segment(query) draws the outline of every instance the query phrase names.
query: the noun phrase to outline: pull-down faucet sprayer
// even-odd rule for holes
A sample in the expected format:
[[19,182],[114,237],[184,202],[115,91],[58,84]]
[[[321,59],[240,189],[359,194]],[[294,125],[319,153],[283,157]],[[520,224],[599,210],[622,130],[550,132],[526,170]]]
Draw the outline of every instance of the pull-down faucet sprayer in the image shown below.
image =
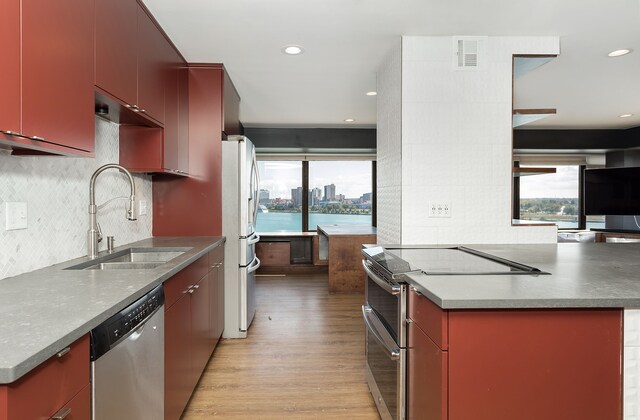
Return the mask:
[[129,205],[127,209],[127,213],[126,218],[132,221],[136,221],[135,200],[135,186],[133,178],[130,172],[125,168],[117,164],[107,164],[98,168],[93,174],[90,181],[90,201],[89,205],[90,227],[88,231],[88,254],[89,258],[96,258],[98,253],[98,244],[102,239],[102,233],[99,225],[97,222],[97,213],[98,207],[95,203],[95,183],[98,176],[104,171],[108,169],[117,169],[124,173],[128,177],[131,191],[129,199]]

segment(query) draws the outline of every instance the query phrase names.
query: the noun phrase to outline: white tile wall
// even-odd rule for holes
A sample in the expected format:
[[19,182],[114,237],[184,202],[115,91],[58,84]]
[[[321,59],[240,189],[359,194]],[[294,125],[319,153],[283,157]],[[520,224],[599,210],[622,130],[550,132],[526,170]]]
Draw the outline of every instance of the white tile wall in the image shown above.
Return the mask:
[[[378,81],[378,168],[379,180],[396,179],[399,163],[401,167],[401,193],[392,193],[388,190],[396,185],[378,185],[378,225],[380,242],[385,242],[389,231],[399,222],[401,227],[401,242],[405,244],[500,243],[527,243],[556,242],[556,227],[511,227],[511,102],[512,98],[511,59],[513,54],[559,53],[559,37],[489,37],[486,42],[487,62],[481,71],[458,71],[453,68],[454,46],[452,37],[402,37],[402,44],[380,69]],[[426,212],[429,201],[446,201],[451,205],[452,218],[428,218]],[[401,109],[400,142],[396,137],[399,131],[389,132],[398,117],[388,109]],[[399,196],[402,202],[401,207],[385,201]],[[401,72],[401,81],[391,77],[399,67]],[[401,90],[400,106],[397,103],[397,89]],[[401,64],[397,63],[399,51]]]
[[636,420],[640,419],[640,310],[636,309],[624,310],[624,345],[623,364],[624,368],[623,377],[623,416],[624,420]]
[[402,115],[401,104],[401,46],[399,42],[392,51],[377,75],[377,202],[377,235],[378,243],[401,243],[401,185],[402,181],[401,164],[401,119]]
[[[92,173],[100,166],[107,163],[118,163],[118,125],[96,118],[96,158],[79,158],[36,156],[32,157],[16,157],[3,153],[0,157],[0,279],[20,274],[87,254],[89,182]],[[125,219],[125,201],[115,201],[98,211],[98,220],[105,236],[115,236],[117,246],[150,237],[152,233],[152,192],[150,176],[134,175],[138,198],[148,202],[148,214],[133,222]],[[108,170],[101,175],[96,184],[96,200],[99,205],[112,197],[129,196],[129,186],[125,176],[114,170]],[[26,230],[4,231],[4,203],[8,201],[28,202],[28,226]],[[103,240],[100,245],[102,251],[107,246]]]

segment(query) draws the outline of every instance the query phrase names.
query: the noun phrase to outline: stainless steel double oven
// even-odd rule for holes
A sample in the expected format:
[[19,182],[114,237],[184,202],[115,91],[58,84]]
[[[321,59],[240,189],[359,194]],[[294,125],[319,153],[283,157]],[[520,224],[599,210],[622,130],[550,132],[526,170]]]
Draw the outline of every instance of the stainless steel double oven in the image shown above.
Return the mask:
[[383,259],[377,258],[378,254],[384,253],[383,247],[375,247],[362,250],[367,259],[361,260],[367,276],[365,289],[366,303],[362,308],[366,329],[366,342],[367,380],[382,420],[404,420],[406,411],[406,369],[407,357],[406,300],[407,284],[397,281],[401,274],[416,270],[400,258],[394,259],[387,256]]

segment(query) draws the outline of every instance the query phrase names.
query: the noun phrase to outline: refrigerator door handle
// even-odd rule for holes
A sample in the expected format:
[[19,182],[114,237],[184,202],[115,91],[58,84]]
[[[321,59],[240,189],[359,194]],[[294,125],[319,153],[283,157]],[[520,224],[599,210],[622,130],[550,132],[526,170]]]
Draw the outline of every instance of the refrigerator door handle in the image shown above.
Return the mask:
[[260,267],[261,263],[260,259],[256,256],[252,262],[247,268],[247,273],[251,273],[254,272]]
[[251,245],[259,242],[260,240],[260,236],[255,232],[246,240],[248,240],[247,245]]
[[259,179],[257,159],[254,147],[252,150],[252,172],[251,176],[253,176],[255,181],[254,188],[252,192],[253,200],[253,221],[254,225],[257,221],[257,218],[259,205],[258,201],[259,193]]

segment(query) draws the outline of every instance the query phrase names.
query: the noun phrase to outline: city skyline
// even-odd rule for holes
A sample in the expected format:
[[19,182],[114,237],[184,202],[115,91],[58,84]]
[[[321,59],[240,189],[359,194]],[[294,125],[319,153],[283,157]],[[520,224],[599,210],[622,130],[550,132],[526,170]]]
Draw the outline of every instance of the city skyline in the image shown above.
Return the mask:
[[[334,184],[336,195],[341,194],[350,199],[360,198],[364,193],[370,193],[372,188],[371,161],[311,161],[309,167],[309,191],[320,188],[324,199],[324,186]],[[269,199],[291,199],[291,191],[302,185],[302,163],[298,161],[258,161],[260,177],[260,188],[269,191]]]

